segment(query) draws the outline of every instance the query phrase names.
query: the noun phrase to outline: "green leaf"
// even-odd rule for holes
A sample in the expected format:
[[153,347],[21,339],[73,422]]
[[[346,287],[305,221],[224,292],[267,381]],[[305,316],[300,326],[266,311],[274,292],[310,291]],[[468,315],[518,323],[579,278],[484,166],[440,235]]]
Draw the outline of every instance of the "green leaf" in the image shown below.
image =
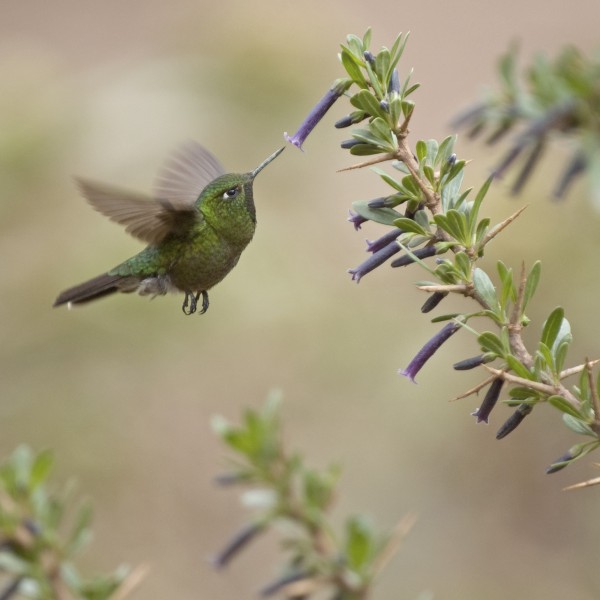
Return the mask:
[[548,398],[548,402],[553,406],[562,412],[566,414],[570,415],[576,419],[585,420],[578,410],[569,403],[566,399],[561,396],[553,395]]
[[[508,367],[518,376],[525,379],[534,380],[536,379],[534,374],[529,371],[517,358],[510,354],[507,354],[504,358],[506,362]],[[530,394],[532,393],[530,390]]]
[[552,312],[547,319],[544,325],[542,333],[541,340],[547,347],[551,348],[556,340],[563,323],[564,315],[564,309],[561,307],[557,307]]
[[386,114],[381,108],[377,99],[370,91],[363,89],[353,95],[350,99],[352,105],[364,111],[374,117],[378,116],[384,119],[386,118]]
[[45,482],[53,466],[54,461],[52,452],[48,450],[39,453],[35,458],[31,469],[29,486],[32,491]]
[[418,161],[420,163],[424,161],[427,155],[427,148],[426,143],[422,140],[418,140],[416,144],[415,150]]
[[70,554],[74,554],[83,548],[90,540],[92,536],[90,528],[92,517],[92,509],[90,505],[86,503],[79,511],[78,517],[70,537],[68,544],[68,549]]
[[568,413],[563,413],[562,417],[565,424],[568,427],[577,434],[586,435],[594,438],[598,437],[588,424],[578,418],[575,417]]
[[357,57],[362,58],[364,50],[363,41],[357,36],[353,34],[349,34],[346,39],[349,48],[352,53]]
[[374,548],[373,539],[373,535],[370,528],[364,519],[359,517],[351,517],[346,524],[346,533],[347,537],[346,548],[346,557],[348,565],[351,569],[360,572],[368,565],[372,557]]
[[498,271],[501,281],[501,288],[500,305],[503,311],[505,310],[509,301],[515,301],[517,294],[514,284],[512,273],[512,269],[507,268],[502,261],[498,261],[497,266]]
[[342,46],[342,51],[340,55],[340,59],[344,68],[351,79],[357,83],[363,89],[367,87],[367,82],[362,72],[360,62],[355,56]]
[[544,343],[540,342],[536,353],[538,357],[542,360],[546,367],[550,368],[551,372],[555,372],[555,362],[554,357],[551,351]]
[[362,45],[363,45],[364,50],[368,50],[370,46],[371,42],[372,35],[372,31],[371,27],[368,27],[363,37]]
[[526,282],[524,291],[523,304],[523,312],[535,293],[541,276],[541,261],[536,261],[528,274]]
[[498,336],[492,332],[485,332],[478,336],[478,342],[484,352],[491,352],[496,355],[502,357],[506,355],[506,349],[504,345]]
[[408,233],[414,233],[418,235],[426,236],[431,235],[417,223],[414,220],[402,217],[403,218],[396,219],[393,224],[397,227]]
[[391,60],[390,59],[390,53],[388,49],[384,48],[376,55],[375,65],[375,69],[377,74],[379,78],[386,87],[389,81],[388,74]]
[[455,256],[455,262],[462,275],[463,278],[467,280],[470,278],[471,272],[471,262],[469,258],[466,253],[462,252],[458,252]]
[[364,218],[381,224],[390,226],[394,225],[396,220],[404,217],[400,213],[391,208],[383,207],[385,208],[372,208],[368,207],[369,201],[356,201],[352,203],[353,209],[361,216]]
[[386,152],[386,150],[382,148],[370,145],[366,144],[359,144],[355,145],[350,148],[350,154],[357,156],[365,156],[379,154]]
[[477,292],[487,305],[489,309],[495,313],[498,313],[499,309],[499,304],[494,285],[488,275],[481,268],[475,268],[473,274],[473,284]]
[[448,160],[453,152],[454,146],[456,139],[456,135],[446,137],[439,146],[435,159],[434,167],[442,171],[443,171],[447,164]]
[[415,106],[415,103],[411,101],[407,100],[403,100],[402,103],[402,112],[405,118],[406,119],[410,117],[411,116]]

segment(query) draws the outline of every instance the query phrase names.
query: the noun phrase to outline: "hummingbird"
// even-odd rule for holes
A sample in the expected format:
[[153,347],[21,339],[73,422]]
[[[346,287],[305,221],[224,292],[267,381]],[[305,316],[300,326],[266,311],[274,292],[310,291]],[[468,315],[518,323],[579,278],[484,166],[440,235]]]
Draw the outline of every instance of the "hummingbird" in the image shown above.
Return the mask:
[[243,251],[252,239],[256,229],[256,211],[253,196],[253,183],[256,176],[283,151],[284,147],[277,150],[252,171],[242,174],[226,173],[214,155],[196,142],[188,142],[168,160],[158,178],[153,197],[82,179],[76,179],[80,191],[95,210],[125,227],[126,232],[148,244],[144,250],[101,275],[61,292],[52,306],[81,304],[118,292],[155,296],[173,292],[184,292],[182,310],[187,316],[195,313],[202,296],[200,315],[205,313],[209,305],[208,290],[223,280],[236,265]]

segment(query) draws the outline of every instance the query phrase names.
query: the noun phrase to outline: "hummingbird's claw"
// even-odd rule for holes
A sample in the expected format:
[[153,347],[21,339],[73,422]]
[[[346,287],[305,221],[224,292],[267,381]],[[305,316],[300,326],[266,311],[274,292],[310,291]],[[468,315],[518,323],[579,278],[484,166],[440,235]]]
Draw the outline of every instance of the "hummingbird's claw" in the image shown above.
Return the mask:
[[196,302],[199,298],[200,294],[202,295],[202,308],[199,313],[200,315],[205,313],[208,309],[209,305],[209,299],[207,291],[204,290],[202,291],[196,295]]
[[202,307],[199,314],[204,314],[207,310],[209,306],[209,302],[208,293],[204,290],[195,294],[191,292],[186,291],[184,301],[182,306],[182,310],[186,315],[190,315],[195,313],[197,309],[197,303],[202,295]]

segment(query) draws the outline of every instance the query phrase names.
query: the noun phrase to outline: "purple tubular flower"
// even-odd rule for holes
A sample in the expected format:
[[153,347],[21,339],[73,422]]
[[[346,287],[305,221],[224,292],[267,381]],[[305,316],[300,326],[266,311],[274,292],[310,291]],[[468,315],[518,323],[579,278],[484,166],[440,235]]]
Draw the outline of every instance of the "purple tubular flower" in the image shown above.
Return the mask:
[[497,378],[491,383],[480,407],[471,414],[476,417],[478,423],[483,422],[488,423],[490,414],[496,404],[501,392],[504,382],[503,378]]
[[[436,254],[436,249],[434,245],[427,246],[412,251],[413,254],[419,259],[427,258]],[[409,265],[415,262],[415,260],[411,255],[406,254],[392,262],[391,265],[393,268],[405,266]]]
[[352,280],[358,283],[362,277],[382,264],[392,256],[401,250],[400,246],[395,242],[391,242],[387,246],[376,252],[369,258],[357,267],[347,271],[352,275]]
[[524,404],[520,404],[514,412],[497,431],[496,436],[498,440],[503,438],[516,429],[524,419],[533,409],[532,405]]
[[348,80],[339,80],[321,99],[310,112],[293,136],[289,136],[287,132],[283,134],[286,140],[297,147],[302,150],[302,146],[308,136],[335,102],[348,88],[351,82]]
[[362,224],[368,221],[368,220],[357,213],[351,210],[349,210],[349,216],[347,220],[352,223],[353,223],[355,230],[359,230],[360,229]]
[[381,237],[376,240],[372,241],[367,240],[367,251],[373,253],[378,251],[385,247],[398,238],[403,232],[400,228],[394,228],[388,232]]
[[212,563],[215,568],[222,568],[226,566],[236,554],[240,551],[260,533],[265,529],[264,524],[258,523],[254,523],[247,526],[237,533],[222,551],[213,559]]
[[404,370],[399,370],[398,373],[408,378],[414,383],[416,383],[415,378],[417,374],[425,364],[442,345],[446,341],[462,327],[458,322],[450,322],[443,327],[439,332],[426,343]]
[[421,313],[427,313],[434,309],[448,294],[448,292],[443,292],[437,291],[432,294],[424,303],[421,308]]

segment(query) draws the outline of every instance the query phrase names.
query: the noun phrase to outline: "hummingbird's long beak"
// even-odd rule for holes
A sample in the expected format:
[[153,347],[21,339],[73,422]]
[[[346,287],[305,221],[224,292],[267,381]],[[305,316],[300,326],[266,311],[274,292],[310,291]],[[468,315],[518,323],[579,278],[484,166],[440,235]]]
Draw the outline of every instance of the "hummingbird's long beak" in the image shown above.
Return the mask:
[[265,160],[255,169],[251,173],[251,178],[254,179],[258,173],[262,170],[271,162],[281,154],[285,148],[285,146],[276,151],[272,154]]

